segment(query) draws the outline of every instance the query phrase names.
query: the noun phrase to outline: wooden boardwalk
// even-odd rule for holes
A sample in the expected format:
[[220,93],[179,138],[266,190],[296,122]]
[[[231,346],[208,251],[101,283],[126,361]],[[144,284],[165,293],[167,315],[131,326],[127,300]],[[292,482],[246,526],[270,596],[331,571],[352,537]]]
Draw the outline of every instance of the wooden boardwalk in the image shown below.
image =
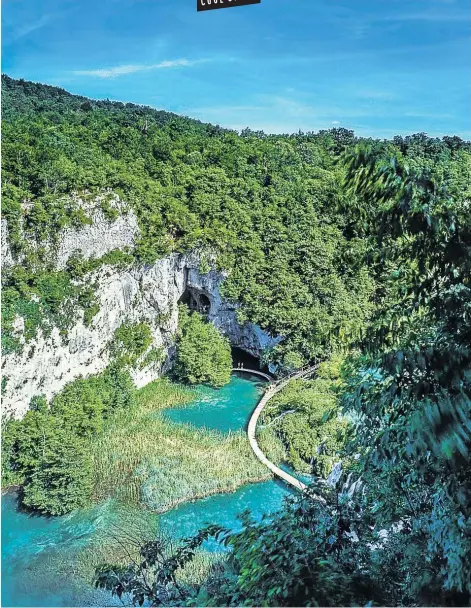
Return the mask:
[[232,368],[232,372],[236,372],[247,373],[260,376],[270,382],[274,381],[273,380],[273,377],[269,375],[258,370],[254,370],[249,368]]
[[291,486],[300,491],[304,491],[307,487],[304,483],[280,468],[270,461],[269,461],[260,448],[256,439],[256,428],[259,417],[263,409],[271,398],[285,387],[291,380],[301,378],[307,377],[313,373],[317,368],[317,366],[311,366],[294,373],[287,377],[276,382],[268,375],[258,371],[244,368],[233,369],[234,372],[245,372],[258,375],[270,381],[271,383],[252,414],[248,426],[248,436],[250,444],[255,454],[260,461],[271,470],[274,475],[280,478]]

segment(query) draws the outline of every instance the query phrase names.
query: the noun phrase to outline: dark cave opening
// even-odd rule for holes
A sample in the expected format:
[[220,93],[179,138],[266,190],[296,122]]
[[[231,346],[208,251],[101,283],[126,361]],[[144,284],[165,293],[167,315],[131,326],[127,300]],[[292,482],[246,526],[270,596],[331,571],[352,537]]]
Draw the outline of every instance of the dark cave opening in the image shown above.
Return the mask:
[[233,368],[238,368],[240,363],[245,369],[251,369],[264,372],[269,373],[268,367],[261,364],[260,359],[252,354],[248,353],[240,348],[234,346],[231,348]]
[[178,302],[187,305],[190,311],[196,311],[204,315],[208,315],[210,311],[211,307],[211,300],[207,295],[200,291],[196,289],[187,287],[182,295]]
[[[211,298],[205,293],[196,288],[191,287],[187,287],[178,302],[186,305],[191,312],[195,311],[206,316],[211,312]],[[247,369],[251,369],[264,372],[269,373],[267,365],[262,365],[259,358],[236,346],[232,346],[231,349],[233,369],[241,366]]]
[[200,293],[199,296],[199,305],[200,311],[204,314],[209,314],[211,306],[211,302],[208,296],[207,297],[204,293]]

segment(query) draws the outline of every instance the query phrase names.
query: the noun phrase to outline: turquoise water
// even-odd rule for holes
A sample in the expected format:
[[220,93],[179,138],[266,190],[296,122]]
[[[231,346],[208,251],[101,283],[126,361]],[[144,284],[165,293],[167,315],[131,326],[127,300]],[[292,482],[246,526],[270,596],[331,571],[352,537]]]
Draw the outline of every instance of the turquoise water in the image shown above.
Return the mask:
[[86,511],[74,513],[64,517],[49,518],[29,515],[17,510],[16,494],[7,494],[2,497],[2,518],[1,522],[2,536],[2,557],[1,606],[107,606],[120,604],[104,593],[97,591],[70,575],[67,568],[67,560],[71,560],[76,554],[104,524],[104,507],[99,507]]
[[[82,511],[58,518],[46,518],[28,515],[17,510],[15,494],[2,496],[2,606],[113,606],[122,604],[75,577],[71,567],[73,557],[102,531],[113,516],[113,503],[106,503],[88,511]],[[183,505],[156,518],[162,531],[176,538],[188,537],[209,523],[222,525],[234,530],[241,529],[237,514],[247,509],[251,510],[257,519],[281,508],[284,499],[291,492],[282,484],[274,480],[240,487],[235,493],[218,495]],[[230,384],[218,390],[201,387],[195,401],[187,407],[167,411],[166,415],[174,421],[227,432],[245,427],[249,416],[260,396],[260,385],[258,380],[234,376]],[[212,551],[218,551],[222,548],[213,541],[207,541],[205,548]]]
[[[159,520],[162,531],[174,537],[179,538],[190,536],[206,525],[217,524],[237,531],[242,528],[236,516],[248,508],[256,519],[260,520],[264,514],[270,514],[280,509],[286,496],[290,495],[291,491],[281,482],[272,480],[244,486],[232,494],[221,494],[191,503],[186,503],[160,516]],[[213,552],[222,549],[214,540],[208,540],[202,547]]]
[[164,414],[166,418],[177,423],[184,423],[199,427],[203,427],[227,433],[228,432],[246,428],[250,415],[261,396],[261,388],[264,384],[257,376],[245,374],[241,376],[233,375],[231,382],[221,389],[215,389],[208,386],[198,387],[196,399],[191,404],[168,410]]

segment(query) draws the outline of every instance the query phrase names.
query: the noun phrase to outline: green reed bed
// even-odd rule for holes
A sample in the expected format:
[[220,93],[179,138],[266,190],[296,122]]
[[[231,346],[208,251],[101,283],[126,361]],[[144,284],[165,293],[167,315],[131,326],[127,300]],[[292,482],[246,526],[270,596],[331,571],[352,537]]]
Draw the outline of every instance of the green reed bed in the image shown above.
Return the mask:
[[[118,567],[125,567],[132,563],[137,563],[142,560],[141,549],[149,541],[160,540],[165,548],[164,552],[169,558],[182,543],[160,532],[158,518],[147,510],[130,506],[121,505],[115,501],[108,501],[94,508],[94,531],[90,537],[75,546],[67,545],[48,555],[32,562],[31,569],[37,579],[47,582],[47,588],[60,595],[64,576],[74,583],[75,591],[71,589],[71,598],[75,605],[108,606],[109,598],[106,593],[88,586],[83,587],[83,581],[90,583],[94,580],[96,569],[104,563],[111,563]],[[190,562],[176,572],[178,583],[189,587],[201,585],[216,568],[220,570],[227,558],[227,554],[209,552],[199,548]]]
[[190,387],[172,382],[166,378],[153,381],[137,391],[137,403],[141,406],[150,409],[159,410],[188,404],[196,398],[198,393],[198,388]]
[[[93,438],[91,447],[94,475],[94,498],[99,501],[112,497],[122,501],[137,504],[142,503],[155,512],[164,512],[181,503],[213,494],[233,491],[245,483],[268,479],[271,473],[253,455],[246,434],[242,431],[226,434],[169,422],[160,414],[159,410],[187,402],[195,397],[193,392],[167,381],[157,381],[141,390],[138,397],[137,405],[130,409],[117,411],[108,421],[105,430]],[[274,449],[274,439],[266,439]]]

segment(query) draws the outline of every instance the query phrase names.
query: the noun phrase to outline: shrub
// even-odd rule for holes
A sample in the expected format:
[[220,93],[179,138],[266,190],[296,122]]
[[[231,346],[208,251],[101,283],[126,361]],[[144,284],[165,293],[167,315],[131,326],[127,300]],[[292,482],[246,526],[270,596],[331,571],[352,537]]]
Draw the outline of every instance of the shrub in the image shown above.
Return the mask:
[[49,420],[54,422],[43,427],[43,435],[39,438],[37,459],[33,466],[27,467],[21,493],[22,502],[24,506],[33,508],[42,513],[53,515],[59,515],[64,514],[72,510],[86,506],[90,498],[92,486],[92,472],[90,459],[80,438],[70,432],[64,431],[56,419],[50,416]]
[[180,322],[179,335],[177,343],[177,357],[175,369],[175,373],[180,380],[191,384],[206,383],[220,387],[230,382],[232,363],[230,346],[228,340],[222,336],[214,326],[206,322],[199,313],[195,312],[189,315],[185,307],[180,307]]
[[101,374],[86,379],[80,378],[68,384],[63,391],[54,397],[49,407],[44,396],[36,396],[31,400],[30,409],[24,418],[18,421],[12,420],[5,422],[2,429],[2,485],[21,485],[20,499],[23,505],[45,514],[58,515],[86,505],[91,498],[93,482],[89,444],[89,439],[103,429],[105,419],[115,410],[131,408],[135,400],[135,387],[128,372],[114,364]]
[[141,355],[143,355],[152,343],[152,335],[150,327],[144,322],[134,324],[127,322],[121,325],[115,332],[114,339],[111,348],[111,352],[120,363],[126,366],[134,366]]
[[326,477],[330,472],[335,461],[339,459],[347,438],[348,428],[347,420],[339,416],[337,390],[340,383],[339,372],[340,358],[334,357],[319,366],[317,377],[312,381],[292,380],[286,388],[272,399],[269,406],[262,414],[263,421],[281,440],[287,449],[289,462],[295,469]]

